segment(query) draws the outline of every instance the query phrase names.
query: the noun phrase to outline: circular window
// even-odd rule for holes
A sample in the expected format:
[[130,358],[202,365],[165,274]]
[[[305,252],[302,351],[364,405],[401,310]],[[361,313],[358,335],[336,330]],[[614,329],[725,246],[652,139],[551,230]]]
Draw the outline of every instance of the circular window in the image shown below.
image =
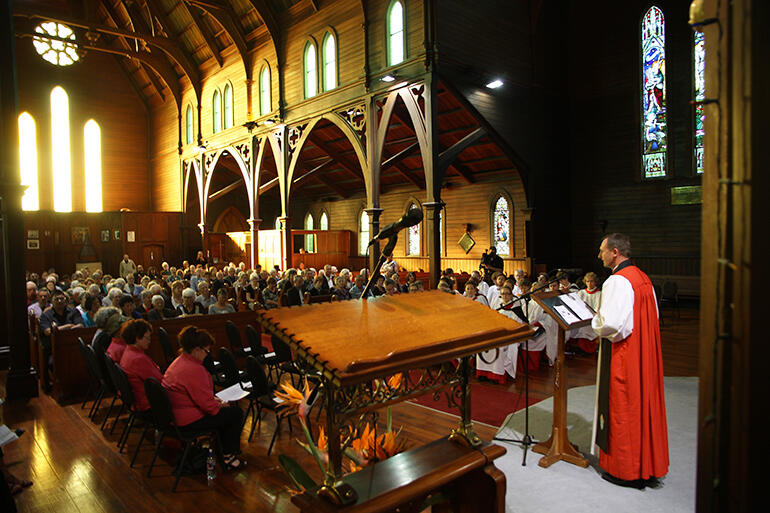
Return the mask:
[[[79,60],[77,52],[77,44],[75,44],[75,35],[71,29],[64,25],[53,22],[45,22],[35,28],[35,32],[47,36],[51,36],[58,39],[51,39],[47,37],[33,37],[33,44],[38,54],[47,61],[55,65],[62,66],[68,66]],[[74,41],[71,43],[65,41],[65,40]]]

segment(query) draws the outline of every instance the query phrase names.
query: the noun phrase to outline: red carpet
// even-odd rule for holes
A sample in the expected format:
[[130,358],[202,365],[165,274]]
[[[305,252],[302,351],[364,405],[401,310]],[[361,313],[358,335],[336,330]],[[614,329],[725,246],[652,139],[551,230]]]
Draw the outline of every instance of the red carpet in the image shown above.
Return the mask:
[[[514,392],[510,392],[498,387],[475,383],[471,383],[471,416],[473,420],[494,426],[500,426],[508,415],[525,407],[524,396]],[[414,403],[455,415],[459,415],[459,409],[455,407],[450,407],[445,396],[442,391],[440,401],[434,401],[431,393],[412,400]],[[530,397],[530,406],[538,401]]]

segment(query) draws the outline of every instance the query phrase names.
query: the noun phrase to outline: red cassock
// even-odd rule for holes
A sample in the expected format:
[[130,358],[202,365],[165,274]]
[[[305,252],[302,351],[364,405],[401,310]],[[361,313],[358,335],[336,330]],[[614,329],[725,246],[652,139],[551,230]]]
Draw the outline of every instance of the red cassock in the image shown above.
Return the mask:
[[615,477],[626,480],[646,479],[663,476],[667,473],[669,464],[662,358],[656,303],[652,285],[647,275],[633,265],[620,270],[616,273],[629,281],[634,291],[633,331],[626,339],[612,343],[612,350],[609,391],[609,409],[608,452],[601,451],[599,461],[602,468]]

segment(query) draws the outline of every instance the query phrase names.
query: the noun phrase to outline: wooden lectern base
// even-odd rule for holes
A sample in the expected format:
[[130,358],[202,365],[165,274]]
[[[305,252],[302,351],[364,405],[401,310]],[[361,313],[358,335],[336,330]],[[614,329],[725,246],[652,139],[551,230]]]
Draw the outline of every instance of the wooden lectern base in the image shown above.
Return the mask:
[[504,513],[506,481],[504,474],[494,466],[493,460],[505,454],[505,449],[499,445],[483,444],[479,449],[466,447],[444,438],[427,445],[405,452],[344,477],[343,482],[353,488],[357,495],[356,503],[346,506],[336,506],[311,492],[306,492],[292,497],[292,502],[304,513],[355,513],[416,512],[422,511],[426,497],[441,493],[440,501],[431,507],[432,512],[483,513]]

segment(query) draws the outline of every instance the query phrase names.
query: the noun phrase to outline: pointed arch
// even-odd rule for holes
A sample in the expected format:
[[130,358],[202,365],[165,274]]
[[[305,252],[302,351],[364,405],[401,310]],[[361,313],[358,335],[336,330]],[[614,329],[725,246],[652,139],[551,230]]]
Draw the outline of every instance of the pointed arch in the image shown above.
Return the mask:
[[271,91],[271,74],[269,65],[266,61],[261,68],[259,75],[259,99],[260,103],[259,110],[262,117],[272,112]]
[[193,109],[191,104],[188,104],[185,110],[185,144],[192,144],[194,140],[194,126]]
[[[408,256],[419,256],[423,254],[422,247],[422,221],[413,226],[408,228],[404,231],[405,235],[404,239],[405,255]],[[406,202],[404,206],[404,212],[408,212],[410,209],[415,208],[422,211],[422,206],[420,201],[416,198],[410,197]]]
[[212,97],[212,130],[214,134],[215,134],[222,130],[222,104],[221,95],[218,88],[213,91]]
[[234,113],[233,90],[232,84],[228,81],[225,85],[223,91],[223,129],[228,129],[233,127],[234,123]]
[[102,178],[101,155],[101,130],[98,123],[93,119],[91,119],[84,124],[84,160],[85,182],[85,200],[87,212],[102,212]]
[[318,67],[317,46],[315,40],[309,38],[306,42],[303,51],[303,69],[304,98],[307,99],[318,95]]
[[327,212],[326,209],[322,209],[321,212],[319,219],[319,229],[322,230],[329,230],[329,217]]
[[393,66],[402,62],[406,59],[407,53],[406,28],[406,14],[404,2],[401,0],[392,0],[387,10],[386,25],[386,40],[387,62],[387,66]]
[[22,197],[22,210],[27,211],[35,211],[39,210],[38,167],[36,132],[36,124],[34,118],[26,111],[18,116],[19,142],[20,184],[26,187]]
[[357,218],[358,224],[359,244],[358,245],[360,255],[366,255],[369,241],[370,239],[370,219],[365,207],[362,204]]
[[228,153],[234,159],[238,166],[244,181],[245,186],[249,203],[249,209],[250,215],[254,216],[254,197],[252,183],[248,167],[241,157],[238,151],[233,146],[228,146],[217,150],[209,165],[210,171],[207,171],[202,197],[203,203],[202,202],[203,219],[205,220],[208,207],[208,197],[210,193],[211,182],[219,160],[223,154]]
[[322,88],[324,92],[332,90],[338,86],[338,62],[337,37],[333,29],[329,29],[325,34],[322,40],[321,50],[322,80]]
[[54,196],[54,210],[58,212],[72,212],[71,160],[70,149],[69,114],[68,95],[62,87],[57,85],[52,89],[50,97],[51,105],[51,125],[52,145],[51,152]]
[[489,214],[490,224],[490,235],[491,245],[497,247],[497,254],[502,257],[509,257],[513,256],[513,210],[514,204],[510,195],[507,191],[499,190],[491,197]]

